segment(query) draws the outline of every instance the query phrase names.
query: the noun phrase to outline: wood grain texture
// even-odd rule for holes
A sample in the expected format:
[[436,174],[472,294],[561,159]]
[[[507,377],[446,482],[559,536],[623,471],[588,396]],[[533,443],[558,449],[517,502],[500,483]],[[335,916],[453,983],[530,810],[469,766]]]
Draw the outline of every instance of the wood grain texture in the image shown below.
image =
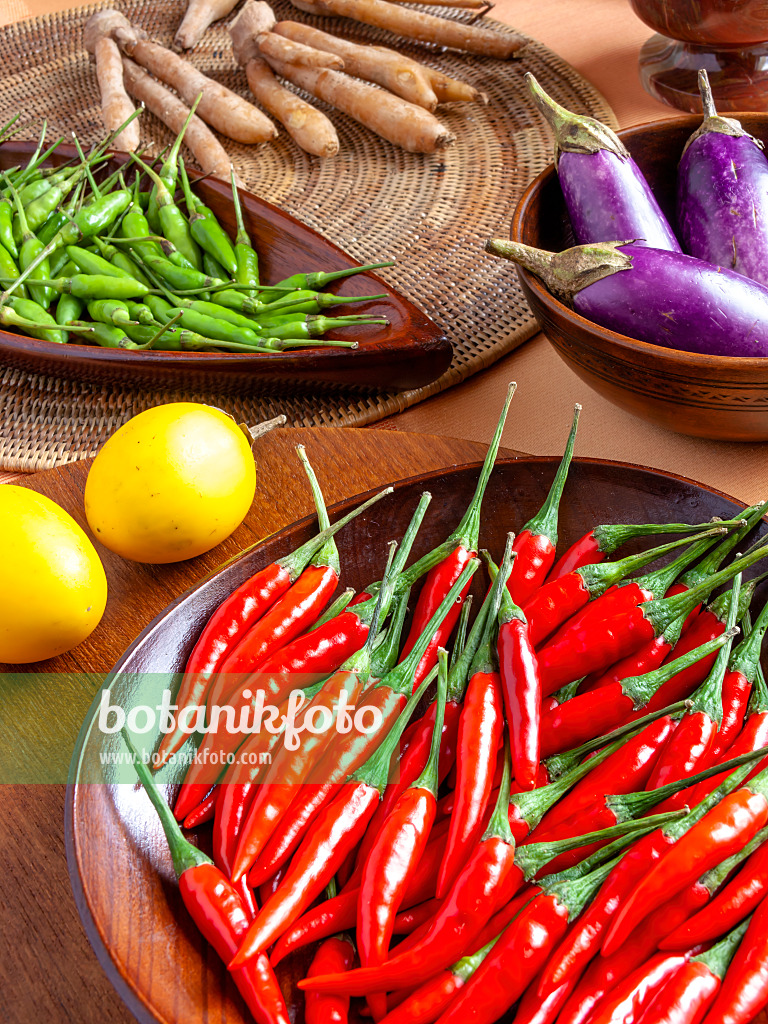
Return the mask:
[[[29,672],[107,672],[146,624],[173,599],[248,546],[312,512],[311,498],[294,451],[295,444],[304,443],[332,504],[388,480],[481,460],[485,447],[471,442],[388,431],[317,429],[280,429],[260,439],[254,447],[258,468],[256,501],[246,520],[229,539],[212,552],[190,562],[154,567],[125,562],[96,543],[108,575],[109,599],[104,619],[88,642],[70,654],[41,665],[27,667]],[[3,908],[0,932],[0,986],[3,1020],[9,1024],[27,1024],[41,1018],[48,1024],[129,1024],[134,1018],[121,1001],[95,957],[84,932],[72,897],[64,850],[64,785],[3,786],[0,804],[0,904]],[[57,500],[86,529],[82,498],[89,462],[81,462],[14,481]],[[89,692],[71,696],[71,706],[64,709],[75,723],[83,721],[93,695]],[[138,931],[134,937],[136,950],[143,944]],[[77,734],[70,733],[68,759]]]
[[[687,434],[717,440],[768,441],[768,359],[718,356],[684,352],[638,341],[596,325],[554,298],[539,280],[527,271],[517,270],[527,298],[555,350],[579,377],[614,404],[659,426]],[[618,134],[638,163],[671,223],[675,223],[675,171],[685,143],[702,118],[691,116],[632,128]],[[517,240],[545,250],[559,251],[575,244],[554,167],[550,167],[529,185],[513,217],[511,236]],[[735,114],[746,130],[762,140],[768,140],[768,114]]]
[[[265,354],[209,352],[173,352],[108,349],[71,342],[62,346],[0,329],[0,358],[4,364],[26,370],[94,382],[114,382],[123,384],[216,389],[224,393],[243,393],[284,381],[303,389],[320,382],[340,386],[399,390],[420,387],[438,378],[450,365],[453,349],[441,329],[421,310],[371,271],[332,284],[327,291],[346,296],[384,295],[383,299],[334,307],[332,315],[362,314],[389,319],[388,326],[364,326],[329,332],[327,336],[360,342],[358,349],[312,347]],[[240,191],[245,225],[258,252],[262,283],[274,284],[295,273],[341,270],[361,265],[330,241],[289,214],[253,194]],[[212,178],[199,181],[194,189],[234,239],[236,231],[230,184]],[[0,146],[0,169],[27,162],[35,143],[10,141]],[[48,162],[56,166],[77,156],[74,147],[61,145]],[[127,162],[126,154],[115,154],[102,170],[104,175]],[[192,181],[200,173],[189,168]]]

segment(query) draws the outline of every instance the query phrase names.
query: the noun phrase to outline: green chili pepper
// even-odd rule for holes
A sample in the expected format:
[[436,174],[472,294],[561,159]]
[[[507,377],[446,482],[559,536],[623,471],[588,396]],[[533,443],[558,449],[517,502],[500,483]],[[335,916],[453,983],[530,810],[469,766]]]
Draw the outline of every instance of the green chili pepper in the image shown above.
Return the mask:
[[237,229],[234,248],[236,263],[236,268],[233,276],[236,283],[252,287],[246,293],[249,298],[256,298],[256,293],[254,287],[260,284],[258,255],[251,245],[251,241],[244,224],[238,188],[236,183],[234,169],[232,167],[231,172],[232,195]]
[[151,255],[141,257],[144,265],[149,268],[172,289],[178,289],[182,291],[208,291],[219,282],[194,269],[178,267],[165,258]]
[[258,336],[254,331],[202,313],[192,309],[178,307],[173,309],[173,316],[181,313],[180,320],[183,327],[194,332],[214,339],[246,345],[260,344]]
[[208,253],[203,251],[203,272],[210,277],[217,278],[223,281],[226,281],[226,271],[223,266]]
[[56,210],[77,183],[77,176],[69,178],[62,183],[51,188],[28,205],[25,210],[27,220],[30,230],[36,231],[42,227]]
[[107,299],[90,300],[87,305],[88,314],[94,321],[119,326],[137,321],[133,321],[126,303],[119,300]]
[[178,308],[189,308],[201,314],[225,321],[233,325],[258,334],[261,328],[256,321],[233,310],[213,302],[197,300],[188,300],[182,299],[176,296]]
[[30,282],[50,277],[50,262],[44,255],[45,247],[29,229],[26,221],[25,212],[15,188],[11,184],[10,189],[14,202],[17,216],[21,231],[21,247],[19,251],[19,267],[22,273],[16,277],[16,282],[21,281],[24,276],[24,271],[29,272],[25,275],[30,278],[29,292],[33,299],[46,309],[51,303],[55,294],[50,288],[34,285]]
[[181,211],[174,201],[171,191],[167,188],[162,178],[158,175],[134,154],[130,156],[155,183],[159,219],[163,236],[170,241],[197,270],[202,270],[202,259],[201,252],[191,233],[189,224]]
[[[319,290],[331,282],[364,272],[394,265],[394,261],[386,261],[344,269],[339,271],[303,273],[295,274],[277,283],[275,288],[288,286],[300,289]],[[273,296],[270,292],[264,292],[261,297],[263,301],[270,301],[281,296],[278,290]]]
[[224,268],[228,274],[221,275],[225,281],[227,275],[234,275],[237,270],[237,262],[231,240],[210,209],[197,197],[192,193],[183,159],[179,158],[179,170],[188,212],[190,233],[202,250]]
[[126,300],[125,304],[127,307],[132,321],[144,325],[148,325],[156,323],[155,318],[149,306],[144,303],[140,303],[130,300]]
[[73,295],[64,294],[60,297],[56,306],[55,315],[56,322],[65,328],[71,323],[79,322],[84,306],[84,301]]
[[[138,194],[139,175],[137,173],[132,205],[127,211],[121,222],[118,230],[121,237],[146,239],[150,235],[154,233],[151,228],[149,222],[136,198]],[[162,250],[156,242],[148,240],[140,242],[133,242],[133,247],[142,258],[148,255],[162,256]]]
[[93,330],[88,339],[95,342],[102,347],[112,348],[131,349],[135,350],[141,347],[133,342],[120,327],[100,322],[91,325]]
[[292,321],[280,325],[274,324],[267,326],[262,325],[264,334],[276,338],[299,339],[315,338],[333,329],[353,326],[372,325],[385,325],[389,322],[384,318],[362,318],[348,319],[343,317],[331,318],[320,315],[316,316],[309,315],[302,321]]
[[[193,104],[188,115],[165,160],[161,166],[159,175],[171,195],[175,194],[178,169],[178,158],[182,141],[187,128],[202,96],[201,93]],[[160,234],[161,228],[159,214],[159,206],[156,186],[151,189],[147,212],[147,217],[155,232]]]
[[54,318],[47,311],[34,301],[12,296],[8,305],[0,308],[0,323],[9,327],[18,327],[34,337],[59,344],[67,343],[68,333],[61,329]]
[[143,300],[152,313],[155,320],[161,324],[165,324],[173,319],[173,305],[160,296],[149,294]]
[[302,290],[290,294],[283,298],[268,304],[269,312],[286,311],[315,314],[319,313],[324,309],[340,305],[354,304],[387,298],[386,294],[348,297],[325,293],[314,292],[310,290]]
[[148,289],[138,281],[128,278],[119,278],[102,275],[71,274],[70,276],[42,280],[45,287],[52,289],[55,294],[71,293],[82,299],[103,298],[121,299],[141,297],[147,294]]
[[93,241],[103,258],[114,268],[121,270],[126,275],[134,278],[149,288],[153,287],[149,279],[134,260],[115,246],[105,242],[100,237],[95,237]]
[[[11,255],[4,247],[0,245],[0,275],[12,279],[18,278],[19,274],[19,268]],[[26,287],[22,284],[18,290],[19,297],[23,298],[28,298],[28,293]]]
[[77,243],[82,240],[103,234],[131,204],[131,194],[128,190],[120,189],[98,198],[84,205],[75,215],[70,222],[61,229],[51,241],[51,246],[58,248]]
[[18,247],[13,236],[13,205],[10,199],[4,197],[0,199],[0,243],[4,248],[14,259],[18,259],[19,255]]
[[66,246],[66,253],[81,273],[95,275],[105,275],[110,277],[136,279],[101,256],[97,254],[78,246]]

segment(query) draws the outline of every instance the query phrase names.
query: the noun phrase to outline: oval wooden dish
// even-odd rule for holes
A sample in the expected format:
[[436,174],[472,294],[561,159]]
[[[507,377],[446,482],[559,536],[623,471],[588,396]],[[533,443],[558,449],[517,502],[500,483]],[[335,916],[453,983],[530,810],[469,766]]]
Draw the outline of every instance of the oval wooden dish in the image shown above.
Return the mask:
[[[335,283],[328,290],[348,297],[384,294],[384,299],[334,308],[334,316],[360,312],[389,319],[389,326],[368,326],[331,333],[327,336],[359,341],[358,350],[319,347],[267,354],[137,351],[101,348],[72,342],[58,345],[0,329],[0,363],[43,374],[100,382],[191,388],[204,387],[226,392],[250,391],[273,382],[290,382],[306,390],[315,384],[397,390],[422,387],[438,378],[450,365],[453,349],[440,328],[423,312],[374,273],[365,272]],[[339,270],[361,265],[331,242],[284,211],[248,192],[239,192],[246,227],[259,254],[262,282],[270,285],[298,272]],[[230,184],[208,177],[194,187],[233,238],[235,233]],[[0,146],[0,170],[27,161],[35,144],[12,141]],[[61,145],[50,160],[56,166],[77,156],[74,147]],[[127,161],[125,154],[115,154],[103,173]]]
[[[162,1022],[242,1024],[249,1018],[224,966],[196,931],[179,898],[161,825],[139,786],[117,782],[105,759],[122,749],[119,738],[97,730],[98,694],[83,725],[73,757],[66,803],[66,844],[70,877],[78,909],[95,952],[116,989],[142,1024]],[[127,709],[138,704],[157,704],[171,674],[181,671],[202,627],[219,602],[250,575],[308,538],[316,526],[308,517],[271,538],[223,568],[175,601],[139,635],[110,675],[113,702]],[[676,476],[625,464],[575,460],[561,512],[561,548],[601,522],[705,521],[713,516],[729,518],[744,507],[732,498]],[[424,488],[434,496],[411,558],[418,558],[453,530],[471,497],[479,473],[476,467],[461,467],[400,482],[392,493],[338,535],[344,586],[361,587],[382,575],[387,541],[402,534]],[[553,478],[558,460],[541,458],[501,462],[494,471],[486,494],[480,542],[498,558],[508,529],[516,529],[538,510]],[[294,1022],[303,1020],[303,1004],[295,983],[309,964],[307,958],[287,958],[278,970]],[[361,496],[332,508],[332,520],[359,502]],[[192,841],[207,846],[210,826],[204,826]],[[484,571],[476,574],[475,591],[481,596],[485,584]],[[164,769],[159,777],[174,789],[173,771]]]
[[[768,358],[727,357],[685,352],[632,339],[590,322],[550,294],[541,282],[527,271],[517,270],[527,301],[559,355],[583,381],[616,405],[659,426],[695,436],[721,440],[768,441]],[[675,171],[687,139],[701,123],[701,116],[690,116],[638,126],[618,133],[646,177],[666,215],[675,223]],[[556,252],[575,244],[554,165],[550,165],[526,188],[514,215],[511,231],[513,240]],[[735,114],[746,130],[765,142],[768,138],[768,114]]]

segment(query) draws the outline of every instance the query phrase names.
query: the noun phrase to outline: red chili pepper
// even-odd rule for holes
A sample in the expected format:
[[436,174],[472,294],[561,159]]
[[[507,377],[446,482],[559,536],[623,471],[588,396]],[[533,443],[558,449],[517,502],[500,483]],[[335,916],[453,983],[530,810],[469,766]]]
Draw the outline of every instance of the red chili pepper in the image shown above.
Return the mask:
[[[238,893],[226,877],[205,854],[186,840],[146,766],[124,730],[123,737],[133,757],[137,774],[160,819],[169,847],[183,902],[201,933],[226,963],[238,947],[250,924],[248,914]],[[288,1012],[279,986],[266,956],[262,955],[230,974],[258,1024],[289,1024]]]
[[[634,734],[617,741],[609,747],[604,747],[600,754],[584,762],[583,767],[588,769],[588,774],[572,788],[541,819],[537,824],[542,834],[583,810],[592,806],[609,791],[613,794],[625,794],[640,790],[645,787],[663,745],[674,731],[677,724],[672,716],[677,712],[670,709],[670,714],[662,715],[656,711],[653,720]],[[682,702],[676,710],[683,710],[685,706]],[[610,741],[610,733],[604,740]]]
[[577,979],[573,979],[565,983],[543,999],[538,995],[536,979],[526,989],[518,1005],[514,1019],[514,1024],[554,1024],[561,1010],[575,987]]
[[673,1024],[700,1024],[715,1000],[729,965],[743,938],[747,928],[746,923],[734,930],[721,941],[706,951],[688,960],[662,989],[641,1018],[648,1024],[655,1021],[664,1021]]
[[[355,925],[359,888],[352,888],[313,908],[295,922],[293,926],[284,932],[275,945],[271,955],[271,962],[275,966],[289,953]],[[401,906],[406,907],[414,906],[434,896],[437,870],[444,850],[445,839],[432,837],[406,889]]]
[[593,1024],[636,1024],[662,989],[686,962],[687,956],[678,954],[657,954],[627,977],[598,1008],[590,1019]]
[[[437,708],[429,758],[423,774],[401,795],[367,856],[363,866],[357,908],[357,923],[356,934],[361,966],[376,966],[388,958],[396,914],[400,906],[409,880],[426,846],[435,816],[438,762],[447,684],[448,662],[447,652],[441,648],[438,653],[438,669]],[[375,1021],[386,1015],[386,998],[379,993],[368,997],[368,1003]]]
[[705,527],[701,525],[677,524],[608,524],[594,527],[573,544],[554,565],[547,579],[547,583],[557,580],[583,566],[598,564],[629,540],[646,536],[679,533],[689,534],[698,532]]
[[[632,581],[633,589],[628,590],[619,585],[627,576],[672,550],[690,542],[685,538],[611,563],[585,566],[553,581],[548,581],[527,601],[523,609],[530,626],[532,643],[537,647],[553,633],[580,612],[591,615],[603,607],[615,609],[631,607],[642,599],[654,596],[643,580]],[[669,575],[665,566],[663,580],[657,584],[652,573],[648,581],[653,587],[663,586]],[[592,603],[604,596],[608,597],[605,605],[593,606]],[[633,587],[640,585],[643,597]]]
[[[453,544],[452,553],[428,573],[423,585],[414,611],[410,630],[401,655],[402,660],[409,655],[439,605],[471,559],[476,556],[480,524],[480,513],[483,498],[499,447],[508,409],[517,386],[513,382],[509,386],[503,408],[493,437],[484,461],[474,496],[459,525],[447,539]],[[461,611],[461,606],[469,589],[468,584],[461,592],[460,597],[433,636],[414,675],[414,686],[417,686],[436,662],[438,647],[445,647]]]
[[493,1024],[518,1000],[540,971],[551,951],[566,932],[569,920],[577,916],[601,883],[610,868],[610,864],[602,866],[584,877],[572,880],[547,882],[542,894],[535,896],[506,929],[462,991],[439,1019],[442,1024],[450,1024],[470,1020],[475,1024]]
[[527,602],[543,583],[554,562],[558,536],[558,526],[559,506],[572,458],[581,405],[575,404],[573,422],[564,453],[547,497],[539,512],[525,524],[515,540],[514,550],[517,554],[508,583],[509,592],[515,604],[522,605]]
[[409,699],[400,717],[376,751],[342,788],[337,797],[324,810],[298,850],[278,889],[261,909],[229,966],[235,970],[273,944],[283,931],[295,921],[320,893],[334,875],[347,853],[362,837],[386,783],[391,756],[413,711],[429,681],[429,676]]
[[380,726],[368,733],[351,732],[335,739],[294,798],[281,824],[281,828],[275,831],[251,871],[251,883],[264,881],[292,855],[321,809],[335,794],[341,781],[362,765],[375,750],[404,707],[415,669],[438,626],[478,566],[479,562],[475,560],[467,566],[441,603],[416,646],[407,657],[388,674],[365,692],[359,702],[356,714],[369,707],[380,714]]
[[[418,561],[406,572],[402,571],[431,496],[426,492],[422,497],[395,556],[387,581],[381,584],[379,597],[357,607],[355,612],[346,612],[279,651],[262,663],[259,672],[250,675],[228,698],[228,705],[216,728],[209,727],[177,797],[175,812],[179,815],[201,798],[200,777],[210,782],[211,764],[222,765],[238,749],[243,732],[232,732],[229,721],[240,723],[261,714],[268,704],[272,706],[297,688],[297,682],[313,684],[335,671],[358,651],[369,637],[376,614],[385,615],[395,594],[402,595],[442,552],[439,548]],[[377,637],[375,627],[371,641]]]
[[[545,758],[596,737],[628,721],[634,710],[643,708],[652,711],[657,709],[650,707],[652,699],[666,681],[687,667],[715,652],[730,638],[724,634],[713,639],[676,660],[657,669],[573,698],[542,716],[541,739],[541,753]],[[652,602],[657,605],[663,602]]]
[[[365,681],[365,668],[358,665],[334,673],[318,693],[309,703],[296,723],[296,729],[305,731],[297,750],[283,745],[262,778],[239,836],[236,840],[235,851],[230,866],[231,876],[235,881],[248,870],[295,795],[296,791],[333,737],[333,727],[342,693],[346,705],[353,707],[363,689]],[[313,733],[306,731],[307,724],[312,724],[317,710],[326,716],[324,727],[320,730],[315,722]]]
[[[548,990],[581,973],[598,950],[606,929],[619,908],[624,904],[641,880],[682,837],[707,815],[722,799],[739,786],[751,768],[748,764],[735,770],[715,791],[700,802],[684,817],[663,828],[656,829],[637,841],[625,854],[608,876],[597,895],[580,920],[579,925],[556,952],[547,967],[542,985],[542,996],[545,984]],[[597,997],[587,1006],[584,1000],[584,990],[581,985],[568,1004],[569,1013],[560,1024],[575,1024],[588,1016]],[[678,924],[658,911],[655,920],[668,927],[664,935],[672,931]],[[638,934],[653,937],[647,923]],[[593,980],[585,979],[585,987],[594,993]],[[671,900],[671,904],[679,908],[682,902]],[[629,970],[637,965],[631,960]],[[610,986],[614,981],[601,980]],[[632,943],[625,948],[632,950]],[[688,919],[686,914],[680,921]]]
[[[423,716],[407,730],[405,736],[412,733],[407,751],[400,760],[396,779],[392,779],[360,845],[353,879],[358,879],[363,863],[375,841],[382,826],[400,796],[425,768],[430,748],[436,705],[434,700]],[[465,643],[461,640],[461,650],[450,667],[438,772],[438,780],[441,784],[447,775],[456,765],[459,723],[470,665],[478,648],[490,606],[491,594],[489,590]],[[471,594],[462,606],[462,620],[466,628],[466,610],[471,602]]]
[[385,495],[392,492],[392,488],[387,488],[372,499],[342,518],[332,526],[324,530],[290,554],[264,568],[238,587],[211,615],[187,662],[184,675],[176,700],[178,711],[175,729],[163,736],[157,752],[156,768],[160,768],[183,744],[190,734],[179,725],[186,710],[202,705],[212,679],[233,647],[278,599],[283,596],[302,573],[313,556],[346,524]]
[[687,949],[712,940],[730,930],[750,915],[768,892],[768,830],[762,829],[754,838],[733,860],[737,862],[745,861],[744,866],[705,908],[669,934],[660,944],[660,948],[667,950]]
[[538,655],[543,693],[547,695],[590,672],[605,669],[663,632],[679,616],[686,615],[702,596],[747,568],[768,553],[768,548],[762,547],[710,577],[705,583],[672,597],[644,602],[627,611],[577,627],[565,626],[539,650]]
[[491,588],[489,609],[478,648],[469,671],[470,678],[460,718],[457,751],[457,777],[454,803],[445,855],[438,874],[437,897],[443,897],[467,860],[470,852],[482,833],[482,820],[491,792],[497,752],[502,737],[504,716],[500,677],[496,670],[494,635],[496,631],[498,612],[509,575],[512,552],[512,534],[508,536],[503,562]]
[[[723,700],[722,689],[731,651],[732,638],[718,652],[713,666],[703,683],[690,697],[690,706],[680,721],[679,725],[660,753],[647,784],[648,790],[656,790],[671,782],[690,777],[713,762],[712,752],[722,719]],[[741,586],[741,576],[737,574],[731,594],[726,629],[731,630],[736,624]],[[685,804],[686,793],[681,791],[667,801],[667,810]]]
[[[354,960],[355,952],[352,942],[347,937],[333,937],[326,940],[318,949],[307,972],[308,977],[330,973],[338,973],[350,969]],[[330,994],[307,993],[304,1016],[305,1024],[347,1024],[350,999],[345,996]]]
[[652,910],[702,874],[736,852],[752,838],[768,821],[768,773],[760,773],[746,786],[728,795],[699,822],[679,839],[642,879],[613,919],[604,939],[602,949],[605,955],[619,947],[634,931]]
[[202,801],[188,814],[184,817],[183,827],[188,830],[196,828],[214,818],[216,808],[220,794],[219,788],[215,785],[204,797]]
[[448,969],[437,974],[420,986],[393,1010],[382,1019],[387,1024],[431,1024],[438,1019],[460,989],[464,987],[488,954],[497,940],[497,936],[474,953],[461,958]]
[[768,901],[763,900],[752,916],[742,940],[732,959],[714,1003],[704,1019],[704,1024],[749,1024],[768,1003]]
[[544,865],[562,852],[591,842],[644,831],[670,820],[669,816],[650,817],[640,822],[629,822],[606,831],[559,842],[516,849],[507,821],[505,783],[485,835],[456,880],[424,937],[405,952],[395,955],[381,967],[356,969],[343,977],[333,976],[302,981],[298,986],[309,990],[342,991],[356,996],[419,983],[425,977],[443,970],[475,944],[493,913],[516,895],[524,883],[538,873]]
[[[258,668],[267,657],[303,633],[317,618],[334,593],[339,581],[340,570],[338,550],[334,538],[330,537],[322,547],[312,556],[306,569],[291,587],[240,640],[220,664],[218,675],[208,691],[207,704],[209,717],[214,706],[226,704],[229,692],[243,680],[234,678]],[[325,529],[330,525],[322,492],[303,445],[297,445],[297,452],[307,475],[317,510],[320,526]]]

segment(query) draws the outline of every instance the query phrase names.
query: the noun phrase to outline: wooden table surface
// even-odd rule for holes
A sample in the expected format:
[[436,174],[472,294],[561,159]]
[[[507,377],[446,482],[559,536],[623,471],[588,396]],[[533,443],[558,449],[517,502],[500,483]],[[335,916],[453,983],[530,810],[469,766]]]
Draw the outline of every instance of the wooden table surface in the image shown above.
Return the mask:
[[[312,499],[293,449],[296,443],[304,443],[330,505],[375,486],[421,473],[482,460],[485,446],[472,442],[386,430],[280,429],[256,441],[254,449],[259,470],[255,502],[245,521],[225,543],[206,555],[177,565],[147,566],[126,562],[95,543],[106,569],[110,593],[105,616],[93,635],[73,652],[37,666],[30,666],[28,714],[44,714],[39,743],[56,742],[56,756],[68,742],[67,760],[93,696],[93,683],[73,690],[53,718],[33,672],[100,673],[108,671],[128,644],[170,601],[247,546],[312,512]],[[90,948],[72,898],[64,850],[64,785],[4,786],[0,810],[0,922],[0,1016],[6,1024],[27,1024],[38,1019],[50,1024],[127,1024],[134,1019],[115,993]],[[83,462],[22,478],[17,481],[58,501],[86,530],[82,498],[89,462]]]

